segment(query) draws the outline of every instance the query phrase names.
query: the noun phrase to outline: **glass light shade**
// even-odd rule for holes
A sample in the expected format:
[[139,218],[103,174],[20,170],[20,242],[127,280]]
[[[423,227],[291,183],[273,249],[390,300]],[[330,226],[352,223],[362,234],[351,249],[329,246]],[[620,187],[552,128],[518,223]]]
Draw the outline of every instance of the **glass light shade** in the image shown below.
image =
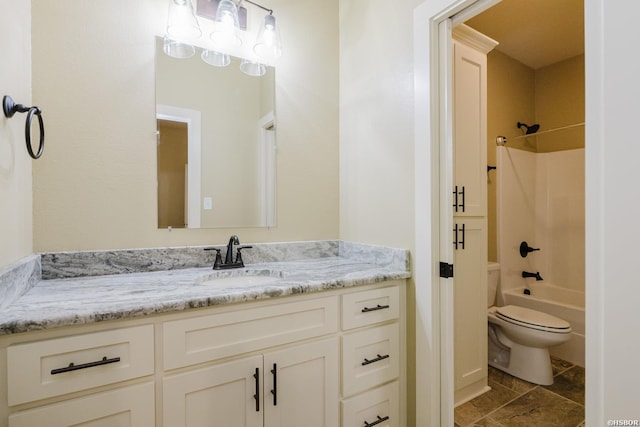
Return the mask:
[[214,24],[214,29],[210,36],[215,45],[219,47],[228,48],[236,47],[241,45],[242,41],[238,34],[239,26],[238,8],[232,0],[221,0],[218,7]]
[[276,26],[276,21],[274,15],[265,15],[264,24],[260,29],[253,50],[259,57],[270,60],[276,59],[282,55],[282,47],[278,29]]
[[201,55],[201,59],[206,63],[213,66],[220,67],[224,67],[230,65],[230,55],[210,50],[203,50]]
[[246,59],[242,59],[240,66],[241,71],[248,75],[257,77],[262,76],[266,73],[266,65]]
[[164,39],[163,50],[165,54],[171,57],[181,59],[185,59],[190,57],[195,54],[195,47],[191,45],[177,41],[165,36]]
[[200,28],[194,11],[192,0],[169,0],[169,9],[167,23],[167,34],[172,38],[176,40],[192,40],[201,36],[202,32]]

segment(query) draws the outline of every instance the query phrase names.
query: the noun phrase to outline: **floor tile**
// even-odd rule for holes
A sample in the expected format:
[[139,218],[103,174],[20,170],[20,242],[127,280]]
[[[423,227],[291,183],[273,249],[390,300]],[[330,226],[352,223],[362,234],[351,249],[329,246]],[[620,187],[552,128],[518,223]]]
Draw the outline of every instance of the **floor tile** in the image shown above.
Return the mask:
[[553,375],[555,376],[573,366],[575,366],[570,362],[566,361],[553,356],[551,356],[551,362]]
[[522,394],[536,387],[536,384],[531,383],[521,379],[517,378],[498,369],[493,367],[489,366],[488,371],[488,379],[490,383],[492,382],[497,383],[518,393],[518,394]]
[[579,366],[575,366],[555,377],[554,378],[554,384],[545,387],[546,389],[565,397],[584,406],[585,400],[584,392],[585,388],[585,369]]
[[478,397],[455,408],[454,417],[456,424],[460,426],[468,426],[475,421],[480,419],[490,412],[498,408],[518,396],[519,394],[514,391],[495,383],[489,385],[492,389]]
[[504,425],[495,421],[490,419],[486,417],[482,419],[471,424],[470,427],[505,427]]
[[576,403],[566,399],[540,387],[536,387],[531,391],[516,399],[488,416],[492,420],[500,423],[506,426],[513,427],[523,426],[528,427],[532,426],[559,427],[575,427],[584,420],[584,407]]

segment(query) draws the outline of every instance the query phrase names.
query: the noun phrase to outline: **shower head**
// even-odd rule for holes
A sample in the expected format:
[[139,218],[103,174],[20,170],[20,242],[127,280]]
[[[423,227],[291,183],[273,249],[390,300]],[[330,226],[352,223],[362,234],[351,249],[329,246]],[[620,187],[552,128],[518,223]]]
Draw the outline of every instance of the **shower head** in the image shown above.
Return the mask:
[[534,124],[530,126],[524,123],[518,121],[517,126],[519,128],[525,127],[526,129],[525,134],[527,134],[527,135],[536,133],[539,130],[540,126],[539,124]]

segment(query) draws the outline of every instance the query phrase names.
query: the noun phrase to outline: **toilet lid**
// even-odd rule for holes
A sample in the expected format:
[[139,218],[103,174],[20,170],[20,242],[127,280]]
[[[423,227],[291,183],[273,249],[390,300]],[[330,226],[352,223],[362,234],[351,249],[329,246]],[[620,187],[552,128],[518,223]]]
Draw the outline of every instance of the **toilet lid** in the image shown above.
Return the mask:
[[496,308],[496,315],[503,319],[503,320],[521,324],[525,326],[541,329],[559,332],[565,332],[570,329],[570,324],[566,321],[557,317],[538,311],[522,307],[511,305]]

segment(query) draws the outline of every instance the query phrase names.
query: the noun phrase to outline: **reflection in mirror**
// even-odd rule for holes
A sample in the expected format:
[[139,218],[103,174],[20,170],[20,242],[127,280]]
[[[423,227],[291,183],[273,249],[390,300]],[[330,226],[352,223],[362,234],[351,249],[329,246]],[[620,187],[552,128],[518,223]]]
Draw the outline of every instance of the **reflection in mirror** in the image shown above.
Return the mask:
[[175,59],[163,53],[163,39],[158,37],[156,41],[156,94],[158,133],[157,164],[158,204],[158,228],[173,228],[270,227],[275,226],[275,198],[276,152],[274,103],[275,75],[273,67],[266,67],[266,74],[259,77],[246,75],[240,69],[240,58],[231,57],[229,66],[217,67],[204,63],[199,52],[188,59]]

